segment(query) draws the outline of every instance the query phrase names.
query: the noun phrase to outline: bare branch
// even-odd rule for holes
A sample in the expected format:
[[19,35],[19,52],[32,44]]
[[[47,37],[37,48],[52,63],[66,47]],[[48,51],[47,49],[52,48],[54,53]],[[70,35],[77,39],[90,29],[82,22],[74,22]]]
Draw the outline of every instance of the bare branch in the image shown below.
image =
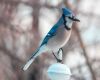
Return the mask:
[[90,70],[92,77],[93,80],[96,80],[96,77],[91,65],[89,61],[89,60],[86,49],[85,50],[85,46],[82,40],[81,36],[77,27],[77,24],[76,26],[75,24],[74,29],[76,32],[78,38],[80,42],[80,47],[82,48],[83,52],[83,54],[86,60],[86,64],[87,64]]

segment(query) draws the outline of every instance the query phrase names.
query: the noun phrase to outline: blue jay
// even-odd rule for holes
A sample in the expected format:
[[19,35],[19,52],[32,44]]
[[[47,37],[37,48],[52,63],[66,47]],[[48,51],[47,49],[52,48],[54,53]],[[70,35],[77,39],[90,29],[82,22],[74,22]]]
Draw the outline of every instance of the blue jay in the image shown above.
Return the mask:
[[57,55],[57,53],[61,53],[62,49],[62,47],[66,44],[70,37],[71,33],[72,24],[74,21],[78,21],[79,23],[80,20],[76,18],[71,10],[67,8],[62,8],[62,15],[60,19],[58,21],[51,29],[47,34],[43,40],[41,44],[38,48],[32,55],[28,61],[23,68],[24,71],[28,69],[27,68],[31,65],[35,58],[44,52],[48,51],[52,51],[54,55],[59,62],[62,61],[62,54],[61,54],[57,57],[56,53]]

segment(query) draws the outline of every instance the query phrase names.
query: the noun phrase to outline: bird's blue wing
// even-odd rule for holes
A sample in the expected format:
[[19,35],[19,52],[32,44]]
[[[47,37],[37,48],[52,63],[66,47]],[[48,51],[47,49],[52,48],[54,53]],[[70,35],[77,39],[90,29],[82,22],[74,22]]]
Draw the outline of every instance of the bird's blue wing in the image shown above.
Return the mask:
[[45,44],[47,44],[48,40],[57,34],[56,33],[58,27],[55,25],[55,26],[51,28],[51,29],[46,36],[43,41],[41,45],[41,46]]

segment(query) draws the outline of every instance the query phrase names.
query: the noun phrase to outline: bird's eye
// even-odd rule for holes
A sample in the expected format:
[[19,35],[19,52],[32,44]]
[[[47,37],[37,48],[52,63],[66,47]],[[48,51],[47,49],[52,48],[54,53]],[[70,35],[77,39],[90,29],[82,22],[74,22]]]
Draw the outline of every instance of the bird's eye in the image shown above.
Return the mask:
[[68,17],[68,18],[72,20],[76,18],[72,15]]
[[74,18],[71,17],[67,17],[72,20]]

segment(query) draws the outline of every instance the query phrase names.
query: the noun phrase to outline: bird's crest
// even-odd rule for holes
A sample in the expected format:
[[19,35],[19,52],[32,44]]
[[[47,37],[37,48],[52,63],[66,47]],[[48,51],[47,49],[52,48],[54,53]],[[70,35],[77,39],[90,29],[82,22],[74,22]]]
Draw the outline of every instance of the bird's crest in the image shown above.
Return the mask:
[[66,8],[62,8],[62,10],[63,14],[67,16],[68,15],[72,15],[70,14],[74,15],[72,11],[70,9]]

